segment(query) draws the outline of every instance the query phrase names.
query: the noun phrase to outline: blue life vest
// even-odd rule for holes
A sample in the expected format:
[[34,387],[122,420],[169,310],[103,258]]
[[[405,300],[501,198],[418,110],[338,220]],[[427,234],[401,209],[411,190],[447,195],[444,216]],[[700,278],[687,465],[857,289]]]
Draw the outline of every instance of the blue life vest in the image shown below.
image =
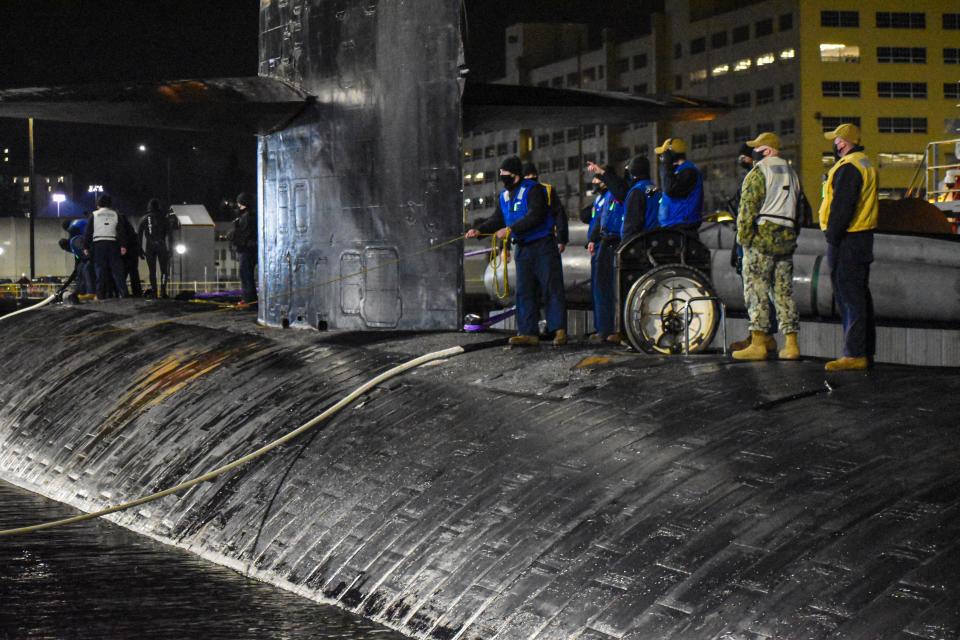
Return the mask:
[[[516,190],[515,195],[511,198],[509,190],[503,190],[500,199],[500,204],[506,226],[511,227],[525,216],[528,211],[528,198],[530,190],[535,187],[539,186],[537,182],[530,180],[522,180]],[[512,234],[517,240],[527,243],[552,235],[554,226],[553,216],[548,206],[546,218],[540,225],[526,232]]]
[[624,215],[624,204],[616,199],[608,190],[605,195],[607,196],[605,205],[602,212],[601,223],[601,236],[619,236],[622,228]]
[[88,222],[84,217],[71,222],[67,229],[69,236],[68,243],[71,251],[76,259],[80,260],[84,258],[83,251],[83,241],[84,235]]
[[675,175],[687,169],[693,169],[697,174],[697,180],[693,189],[687,197],[680,199],[671,198],[667,193],[662,192],[658,215],[660,227],[667,227],[684,224],[699,224],[702,220],[703,198],[703,176],[692,162],[686,160],[674,169]]
[[[648,179],[643,179],[636,182],[629,190],[627,196],[627,200],[629,203],[630,194],[636,191],[641,191],[645,195],[646,201],[644,217],[641,227],[642,232],[648,231],[659,227],[659,210],[661,202],[661,193],[654,183]],[[622,231],[620,235],[624,235]]]
[[593,209],[588,229],[587,239],[592,237],[597,224],[600,224],[603,213],[607,205],[607,201],[610,196],[609,192],[607,191],[596,196],[593,205]]

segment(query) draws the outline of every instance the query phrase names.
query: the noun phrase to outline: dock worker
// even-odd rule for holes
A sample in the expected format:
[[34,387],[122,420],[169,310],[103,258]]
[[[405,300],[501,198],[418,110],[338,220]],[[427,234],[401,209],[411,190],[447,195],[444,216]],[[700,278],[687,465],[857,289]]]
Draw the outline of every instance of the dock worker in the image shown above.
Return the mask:
[[625,190],[623,181],[608,167],[602,167],[593,162],[588,162],[587,168],[605,188],[604,196],[599,213],[599,222],[593,226],[588,248],[596,257],[595,277],[591,280],[596,322],[596,340],[620,345],[624,338],[617,328],[616,289],[617,278],[616,258],[621,239],[620,235],[623,223]]
[[247,192],[241,192],[236,199],[236,203],[239,214],[234,221],[234,227],[228,235],[238,257],[242,294],[242,305],[251,305],[257,301],[257,296],[255,272],[258,259],[258,230],[256,212],[253,206],[253,199]]
[[92,258],[95,267],[97,299],[104,300],[111,285],[115,288],[117,296],[122,298],[127,296],[123,256],[126,252],[126,238],[124,226],[120,225],[119,214],[112,208],[112,197],[108,194],[101,194],[97,200],[97,208],[93,213],[85,231],[85,255]]
[[695,164],[686,159],[686,143],[680,138],[668,138],[655,150],[660,163],[660,186],[662,194],[658,217],[660,227],[671,228],[682,231],[694,239],[697,237],[697,229],[701,226],[704,195],[702,174]]
[[623,194],[624,207],[623,222],[620,235],[624,240],[636,234],[657,228],[659,224],[660,191],[651,179],[650,162],[646,157],[638,155],[630,160],[625,167],[624,181],[614,174],[607,175],[607,181],[611,184],[610,188],[614,195]]
[[[587,225],[587,241],[583,248],[589,250],[591,273],[590,279],[592,292],[596,287],[596,270],[597,248],[591,240],[594,234],[595,227],[599,224],[606,201],[607,187],[593,174],[588,187],[591,191],[587,191],[586,195],[592,192],[594,196],[593,202],[580,211],[580,220]],[[596,304],[596,300],[594,297],[592,306],[593,316],[593,325],[595,329],[599,324],[598,310]],[[599,335],[595,333],[590,337],[591,341],[599,341]]]
[[830,170],[823,186],[823,197],[819,211],[820,226],[826,236],[828,261],[837,306],[840,310],[844,335],[843,356],[825,364],[826,371],[839,371],[864,370],[870,366],[875,352],[875,324],[873,304],[869,286],[870,265],[873,260],[874,232],[877,226],[879,206],[878,197],[878,172],[861,145],[861,132],[855,124],[843,123],[824,137],[833,143],[834,157],[838,160]]
[[[138,233],[139,251],[147,263],[152,297],[156,299],[158,295],[163,298],[168,298],[168,286],[170,259],[171,253],[170,248],[172,233],[178,226],[177,218],[173,214],[163,211],[160,202],[156,197],[148,201],[147,212],[139,224]],[[157,269],[159,265],[160,276],[158,289]]]
[[796,249],[799,224],[797,214],[800,197],[800,184],[796,171],[780,156],[781,142],[776,133],[764,132],[745,144],[752,149],[754,165],[743,182],[737,221],[737,243],[743,247],[742,274],[745,300],[749,316],[751,337],[750,344],[732,353],[733,358],[739,360],[764,360],[768,357],[772,326],[770,314],[771,298],[785,339],[785,345],[778,355],[783,360],[797,360],[800,356],[798,341],[799,319],[796,304],[792,297],[793,255]]
[[562,264],[554,232],[555,222],[548,205],[546,188],[536,182],[523,179],[523,164],[517,156],[505,158],[500,170],[500,179],[505,187],[498,199],[498,207],[489,218],[467,231],[466,238],[476,238],[482,233],[494,233],[499,238],[509,238],[515,246],[514,257],[517,278],[516,297],[518,335],[511,337],[509,343],[516,346],[535,346],[539,344],[539,291],[551,292],[546,302],[547,331],[554,335],[554,344],[560,345],[566,342],[566,308],[562,279]]
[[[531,162],[525,162],[523,169],[524,179],[536,182],[543,186],[547,194],[547,206],[555,224],[554,233],[557,243],[557,250],[561,255],[565,250],[566,246],[569,242],[569,224],[563,203],[552,184],[540,182],[538,170],[535,164]],[[561,287],[561,291],[540,291],[540,297],[543,309],[547,308],[550,298],[565,294],[565,286],[561,269],[559,282],[553,282]],[[562,332],[559,336],[555,334],[551,336],[557,346],[567,343],[566,314],[564,314],[563,325],[557,330]]]
[[72,254],[75,260],[73,272],[57,293],[58,300],[62,300],[63,293],[73,284],[73,290],[68,298],[72,302],[77,303],[79,294],[88,294],[94,291],[93,279],[90,275],[90,261],[84,254],[84,234],[88,222],[85,217],[73,220],[65,220],[62,225],[69,238],[59,239],[59,245],[63,250]]

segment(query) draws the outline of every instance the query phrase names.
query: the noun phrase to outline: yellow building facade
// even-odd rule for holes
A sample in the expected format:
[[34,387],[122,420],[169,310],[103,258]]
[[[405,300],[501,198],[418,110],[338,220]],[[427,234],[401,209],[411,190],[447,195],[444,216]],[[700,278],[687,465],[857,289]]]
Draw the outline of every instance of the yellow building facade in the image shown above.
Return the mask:
[[896,198],[914,180],[928,141],[960,138],[960,96],[956,95],[960,80],[960,3],[931,0],[886,0],[878,2],[840,4],[836,2],[804,0],[796,3],[800,33],[799,59],[800,65],[799,110],[801,180],[806,193],[815,197],[820,195],[822,177],[832,164],[830,144],[821,135],[841,121],[855,119],[862,132],[862,143],[879,168],[881,193]]

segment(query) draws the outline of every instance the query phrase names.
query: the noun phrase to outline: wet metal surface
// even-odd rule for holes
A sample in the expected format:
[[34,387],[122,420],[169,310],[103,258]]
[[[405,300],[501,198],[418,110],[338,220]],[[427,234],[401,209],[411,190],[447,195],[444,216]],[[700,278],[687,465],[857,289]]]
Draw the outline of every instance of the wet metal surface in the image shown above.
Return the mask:
[[[662,358],[576,344],[563,348],[479,351],[409,373],[372,392],[320,430],[229,476],[116,517],[119,523],[319,601],[332,602],[411,635],[428,638],[617,638],[956,639],[960,634],[960,447],[956,424],[960,370],[881,366],[869,372],[825,378],[822,361],[739,363],[713,356]],[[373,374],[414,355],[482,338],[457,334],[279,332],[256,327],[251,313],[185,314],[185,305],[123,302],[51,309],[8,321],[1,344],[0,475],[87,510],[146,494],[232,460],[301,424]],[[66,338],[115,326],[124,330]]]
[[[184,551],[168,547],[100,520],[21,539],[0,538],[0,638],[12,640],[71,639],[109,640],[164,639],[317,639],[388,640],[404,636],[332,607],[319,605],[241,576]],[[74,515],[74,510],[0,481],[0,529],[25,519],[47,519]]]
[[98,84],[61,87],[8,89],[0,90],[0,117],[25,118],[117,126],[149,126],[168,129],[203,131],[210,130],[265,134],[284,127],[307,107],[308,96],[279,81],[263,78],[224,78],[146,83],[103,82]]
[[447,243],[462,234],[459,56],[459,3],[449,0],[349,0],[334,2],[291,0],[260,3],[260,75],[289,84],[315,97],[324,110],[288,129],[260,139],[260,319],[268,324],[339,329],[454,329],[461,321],[462,243]]

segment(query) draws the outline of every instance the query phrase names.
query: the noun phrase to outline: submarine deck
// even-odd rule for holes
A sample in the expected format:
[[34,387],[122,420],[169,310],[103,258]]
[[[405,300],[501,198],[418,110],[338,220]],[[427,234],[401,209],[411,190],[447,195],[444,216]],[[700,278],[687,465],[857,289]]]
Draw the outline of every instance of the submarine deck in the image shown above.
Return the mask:
[[[115,518],[118,523],[318,600],[333,601],[411,635],[435,638],[960,638],[960,438],[957,427],[960,370],[883,365],[864,373],[824,374],[822,361],[739,363],[720,356],[658,357],[584,344],[556,348],[481,350],[415,370],[384,385],[311,434],[223,478]],[[4,322],[0,463],[2,478],[88,511],[196,476],[290,430],[372,375],[417,354],[490,338],[462,334],[330,333],[262,329],[251,312],[196,313],[197,304],[123,301],[39,310]]]

